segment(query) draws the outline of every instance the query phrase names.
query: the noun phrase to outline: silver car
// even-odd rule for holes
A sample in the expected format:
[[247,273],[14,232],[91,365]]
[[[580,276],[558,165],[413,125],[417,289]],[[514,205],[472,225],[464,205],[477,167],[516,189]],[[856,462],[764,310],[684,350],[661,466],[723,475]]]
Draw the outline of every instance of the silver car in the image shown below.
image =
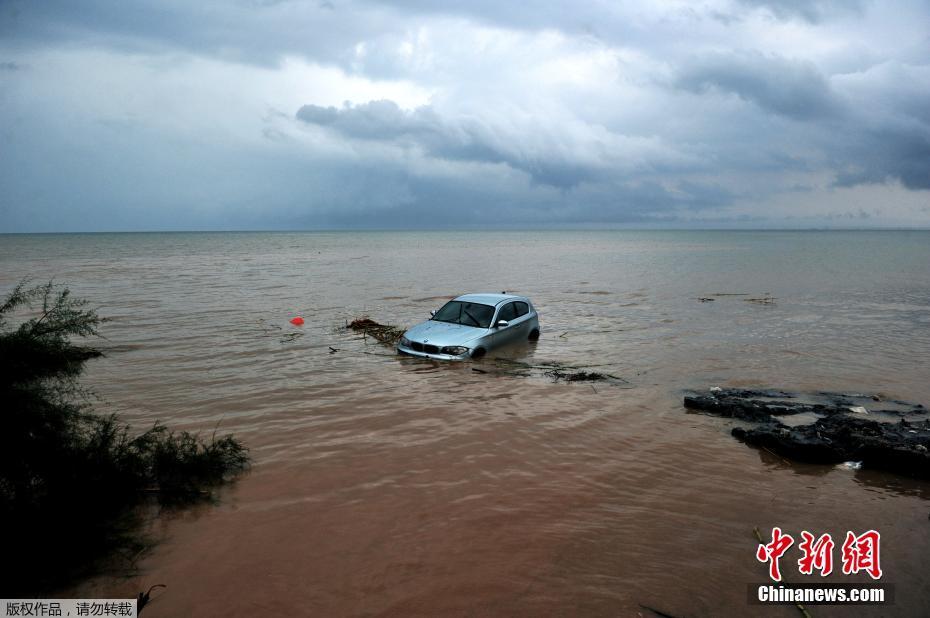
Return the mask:
[[415,356],[444,360],[463,360],[469,358],[479,358],[489,351],[509,343],[538,339],[540,332],[538,314],[528,298],[503,293],[499,294],[466,294],[450,301],[437,311],[432,312],[432,318],[407,330],[397,345],[398,352]]

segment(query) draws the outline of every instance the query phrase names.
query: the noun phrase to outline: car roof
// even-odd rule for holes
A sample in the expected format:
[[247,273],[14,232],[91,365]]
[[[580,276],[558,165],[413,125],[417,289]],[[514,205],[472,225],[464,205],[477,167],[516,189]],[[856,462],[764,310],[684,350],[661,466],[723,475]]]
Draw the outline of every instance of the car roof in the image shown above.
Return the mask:
[[526,297],[509,294],[475,293],[458,296],[454,300],[459,301],[490,305],[495,306],[505,301],[514,300],[529,301]]

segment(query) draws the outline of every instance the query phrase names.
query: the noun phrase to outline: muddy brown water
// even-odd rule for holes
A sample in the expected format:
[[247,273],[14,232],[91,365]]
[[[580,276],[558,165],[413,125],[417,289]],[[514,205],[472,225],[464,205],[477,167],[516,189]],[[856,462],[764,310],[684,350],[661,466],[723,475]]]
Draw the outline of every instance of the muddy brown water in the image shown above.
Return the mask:
[[[676,616],[799,615],[793,607],[748,606],[746,584],[766,581],[766,566],[756,561],[753,527],[832,534],[835,539],[874,528],[881,532],[882,582],[895,584],[895,605],[869,608],[812,607],[813,616],[930,614],[930,484],[873,471],[795,464],[740,444],[728,434],[735,421],[688,413],[681,406],[683,390],[714,385],[867,392],[930,404],[930,234],[923,232],[399,232],[393,233],[118,234],[0,237],[0,285],[5,292],[23,275],[59,279],[110,316],[101,345],[109,355],[90,364],[86,379],[112,409],[141,429],[160,419],[174,428],[236,434],[251,447],[253,470],[219,493],[220,503],[162,514],[151,525],[160,541],[129,576],[100,575],[57,593],[69,597],[132,597],[153,584],[164,584],[144,616],[540,615],[651,616],[642,604]],[[386,323],[413,326],[452,294],[504,290],[530,295],[540,311],[544,334],[538,343],[504,350],[497,356],[538,366],[557,361],[623,377],[629,384],[567,383],[503,368],[494,356],[475,363],[443,364],[398,357],[390,349],[344,330],[345,319],[366,315]],[[797,572],[794,547],[781,563],[789,582],[815,582]],[[850,584],[869,578],[835,573],[827,581]],[[775,304],[748,303],[741,295],[776,298]],[[296,314],[307,320],[301,329],[287,323]]]

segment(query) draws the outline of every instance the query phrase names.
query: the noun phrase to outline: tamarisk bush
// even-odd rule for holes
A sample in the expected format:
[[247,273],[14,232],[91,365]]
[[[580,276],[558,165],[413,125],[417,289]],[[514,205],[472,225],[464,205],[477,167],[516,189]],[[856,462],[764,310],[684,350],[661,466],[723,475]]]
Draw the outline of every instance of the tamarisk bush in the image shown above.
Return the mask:
[[162,504],[182,505],[211,495],[210,490],[249,466],[248,450],[233,436],[205,440],[187,432],[173,432],[160,423],[138,435],[115,415],[95,413],[89,393],[78,382],[86,362],[103,354],[87,342],[105,321],[84,300],[73,297],[68,289],[51,282],[30,287],[25,280],[14,288],[0,307],[0,527],[3,531],[8,575],[0,581],[0,591],[22,597],[37,594],[98,568],[100,559],[122,551],[133,555],[142,545],[134,531],[139,522],[133,512],[146,501],[155,500]]

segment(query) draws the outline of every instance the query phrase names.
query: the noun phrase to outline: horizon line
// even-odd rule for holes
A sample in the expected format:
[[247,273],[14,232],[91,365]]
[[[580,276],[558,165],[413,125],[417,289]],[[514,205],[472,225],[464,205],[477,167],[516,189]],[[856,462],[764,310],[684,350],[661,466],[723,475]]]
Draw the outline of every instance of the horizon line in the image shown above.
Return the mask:
[[0,231],[0,236],[53,235],[138,234],[211,234],[234,233],[332,233],[355,232],[555,232],[668,232],[695,231],[734,232],[844,232],[895,231],[930,231],[930,227],[887,227],[770,227],[762,228],[738,227],[579,227],[478,228],[470,227],[426,228],[360,228],[344,227],[322,228],[272,229],[252,228],[222,229],[177,229],[97,230],[63,231]]

